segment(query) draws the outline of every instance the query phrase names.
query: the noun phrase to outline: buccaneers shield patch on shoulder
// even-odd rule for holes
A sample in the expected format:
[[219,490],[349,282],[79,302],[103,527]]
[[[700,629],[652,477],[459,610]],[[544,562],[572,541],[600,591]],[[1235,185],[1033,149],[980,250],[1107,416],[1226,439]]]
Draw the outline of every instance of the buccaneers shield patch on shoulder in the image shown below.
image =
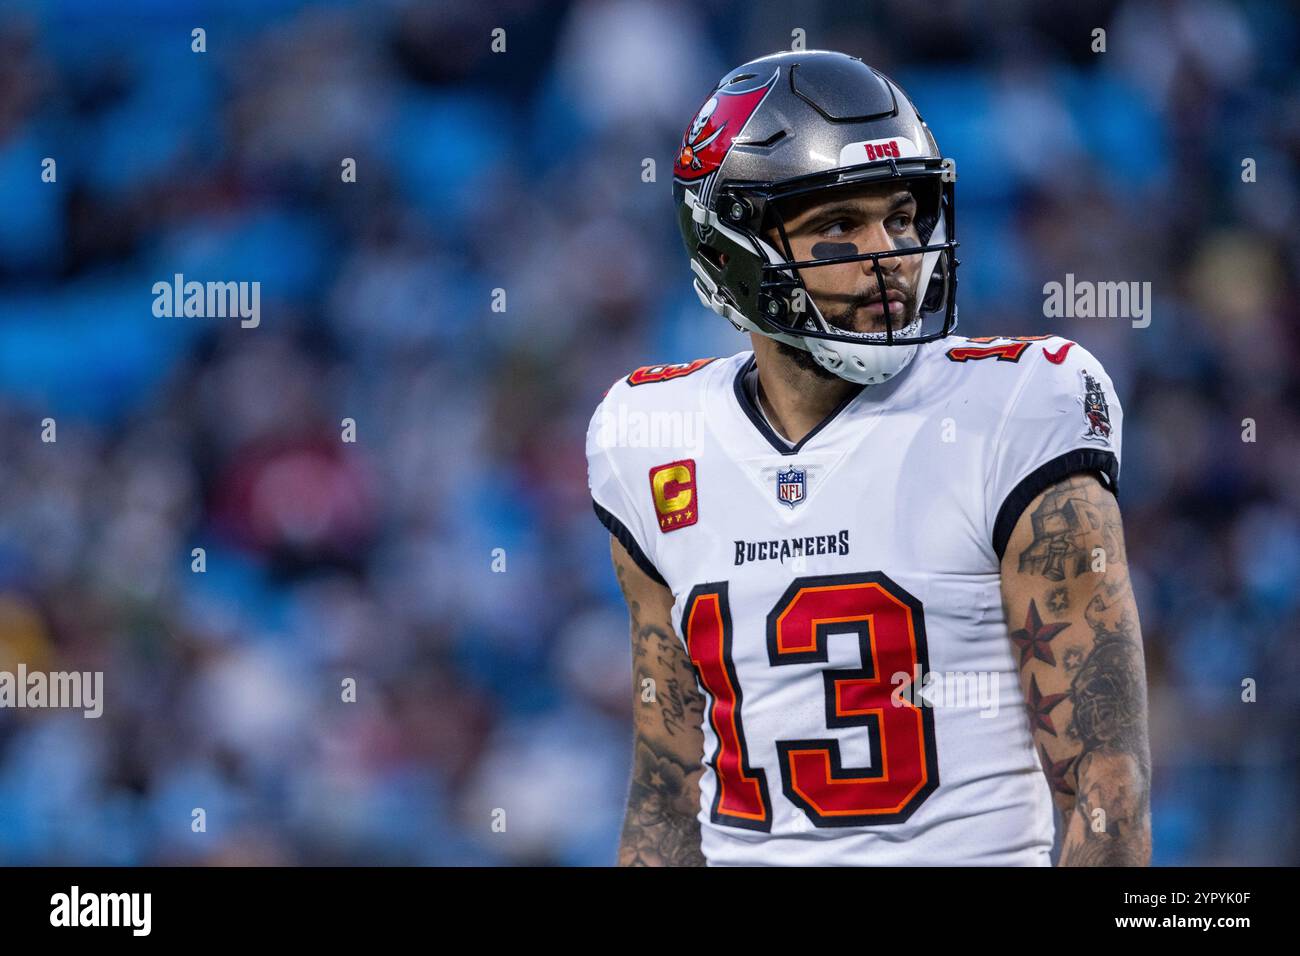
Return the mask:
[[1081,374],[1083,381],[1084,395],[1077,397],[1083,406],[1086,429],[1081,437],[1085,439],[1104,442],[1110,442],[1111,426],[1105,393],[1097,379],[1087,373],[1087,369],[1082,369]]

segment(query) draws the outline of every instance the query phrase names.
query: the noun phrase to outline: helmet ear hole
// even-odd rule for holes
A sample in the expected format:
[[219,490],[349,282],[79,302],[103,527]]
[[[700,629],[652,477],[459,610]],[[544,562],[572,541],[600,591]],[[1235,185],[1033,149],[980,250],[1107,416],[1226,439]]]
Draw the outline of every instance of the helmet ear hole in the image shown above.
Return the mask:
[[947,255],[941,254],[934,266],[924,299],[918,308],[918,312],[936,312],[944,306],[949,290]]
[[716,269],[720,271],[725,265],[727,260],[726,254],[712,246],[708,245],[704,243],[700,243],[697,248],[698,255]]
[[915,221],[919,239],[923,245],[929,242],[942,215],[942,188],[938,182],[926,181],[913,181],[911,188],[918,205],[918,211]]

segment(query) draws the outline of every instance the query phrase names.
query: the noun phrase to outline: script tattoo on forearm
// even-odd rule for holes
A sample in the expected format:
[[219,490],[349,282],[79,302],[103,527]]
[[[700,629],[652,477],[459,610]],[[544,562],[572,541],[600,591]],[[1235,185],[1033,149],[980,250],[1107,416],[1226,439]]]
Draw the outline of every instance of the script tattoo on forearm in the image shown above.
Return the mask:
[[[1145,865],[1150,859],[1150,760],[1147,733],[1145,672],[1136,607],[1127,570],[1122,525],[1114,496],[1094,479],[1076,476],[1047,491],[1031,516],[1032,540],[1018,555],[1019,571],[1046,579],[1037,601],[1030,599],[1024,628],[1010,635],[1021,652],[1020,665],[1049,666],[1051,671],[1038,670],[1029,687],[1030,717],[1040,741],[1039,751],[1054,796],[1069,812],[1060,863],[1064,866]],[[1050,641],[1059,633],[1069,644],[1054,655]],[[1097,549],[1103,551],[1104,565],[1095,564]],[[1065,746],[1043,745],[1049,737]],[[1060,715],[1069,714],[1062,733]],[[1039,690],[1040,675],[1049,693]],[[1082,606],[1082,621],[1072,606]],[[1046,713],[1055,710],[1056,722]]]

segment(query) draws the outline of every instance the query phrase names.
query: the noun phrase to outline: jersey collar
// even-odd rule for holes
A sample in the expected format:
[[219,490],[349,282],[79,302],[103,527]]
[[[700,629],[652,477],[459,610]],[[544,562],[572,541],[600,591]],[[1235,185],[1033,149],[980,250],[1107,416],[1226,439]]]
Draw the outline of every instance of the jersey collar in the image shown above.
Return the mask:
[[778,453],[789,456],[799,453],[808,442],[840,415],[861,393],[866,386],[860,385],[849,393],[824,419],[815,426],[796,444],[790,445],[773,430],[745,386],[745,376],[756,366],[756,359],[752,354],[747,361],[742,364],[734,379],[733,390],[739,406],[756,429]]

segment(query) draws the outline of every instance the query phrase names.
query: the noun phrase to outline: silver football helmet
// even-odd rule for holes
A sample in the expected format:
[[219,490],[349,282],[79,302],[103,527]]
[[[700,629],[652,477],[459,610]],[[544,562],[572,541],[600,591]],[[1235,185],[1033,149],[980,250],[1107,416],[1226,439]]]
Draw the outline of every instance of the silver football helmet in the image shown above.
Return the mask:
[[[744,64],[723,77],[687,127],[674,163],[674,195],[697,293],[703,303],[744,331],[756,332],[810,352],[819,365],[844,379],[865,384],[879,384],[901,371],[914,355],[918,344],[948,335],[957,326],[954,170],[906,94],[896,84],[855,57],[832,51],[798,51],[769,55]],[[783,199],[834,197],[837,191],[887,179],[906,185],[916,198],[919,246],[795,261],[780,212]],[[871,260],[883,302],[887,287],[880,259],[922,255],[919,284],[911,309],[896,318],[883,309],[884,331],[858,332],[829,323],[803,284],[803,270],[846,262]],[[781,240],[781,251],[763,237],[774,228]]]

